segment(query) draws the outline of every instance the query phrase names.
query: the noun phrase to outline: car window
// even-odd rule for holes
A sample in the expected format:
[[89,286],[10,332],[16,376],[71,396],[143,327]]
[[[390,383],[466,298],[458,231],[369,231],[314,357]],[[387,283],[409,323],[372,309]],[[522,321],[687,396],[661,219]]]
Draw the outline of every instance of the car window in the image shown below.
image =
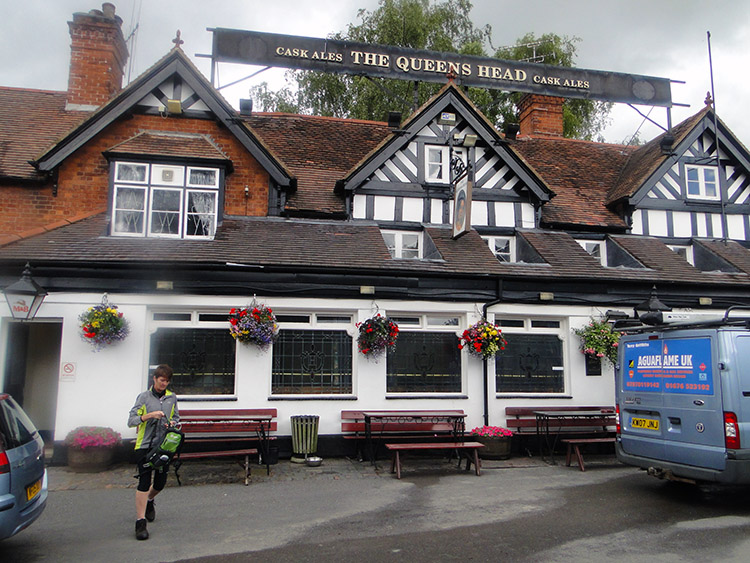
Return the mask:
[[8,397],[4,400],[0,401],[0,430],[3,435],[3,441],[6,449],[12,449],[33,441],[36,429],[32,422],[12,398]]

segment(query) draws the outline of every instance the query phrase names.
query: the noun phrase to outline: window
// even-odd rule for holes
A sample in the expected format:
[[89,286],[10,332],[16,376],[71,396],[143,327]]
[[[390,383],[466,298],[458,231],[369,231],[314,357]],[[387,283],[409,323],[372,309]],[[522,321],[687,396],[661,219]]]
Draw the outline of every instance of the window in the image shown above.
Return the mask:
[[500,262],[512,263],[516,261],[515,250],[515,241],[514,237],[488,236],[490,237],[483,237],[487,242],[490,249]]
[[501,319],[496,321],[503,329],[503,334],[507,342],[506,349],[495,357],[496,389],[498,393],[563,393],[565,388],[564,373],[563,343],[560,320],[537,320]]
[[220,174],[218,169],[187,167],[155,164],[116,162],[113,206],[112,235],[183,238],[213,238],[217,225]]
[[607,262],[606,247],[604,241],[597,241],[577,240],[578,244],[590,255],[598,261],[601,265],[606,266]]
[[462,388],[461,377],[461,357],[456,333],[459,323],[458,316],[442,315],[432,315],[401,317],[395,315],[391,317],[399,324],[400,332],[396,347],[388,350],[386,358],[387,366],[386,389],[388,393],[460,393]]
[[351,315],[301,314],[295,315],[285,314],[276,316],[280,327],[278,339],[273,343],[272,372],[272,394],[286,394],[290,395],[305,394],[352,394],[353,337],[349,334],[354,332]]
[[[451,179],[450,172],[451,149],[447,146],[435,145],[425,145],[425,181],[429,183],[436,183],[449,184]],[[459,157],[466,165],[466,149],[462,148],[454,147],[452,153],[454,158]]]
[[180,396],[201,395],[235,395],[235,360],[236,344],[226,328],[226,313],[204,313],[184,311],[163,311],[153,312],[151,322],[153,331],[150,339],[149,364],[151,369],[162,363],[169,364],[173,369],[174,373],[170,388]]
[[667,245],[669,248],[685,260],[692,265],[694,265],[693,249],[692,245]]
[[392,258],[405,259],[418,259],[422,258],[422,233],[415,231],[384,231],[381,232],[389,252]]
[[425,179],[428,182],[443,183],[449,183],[449,148],[444,146],[425,145]]
[[714,200],[719,200],[718,175],[718,167],[708,166],[685,165],[686,174],[687,192],[687,198]]

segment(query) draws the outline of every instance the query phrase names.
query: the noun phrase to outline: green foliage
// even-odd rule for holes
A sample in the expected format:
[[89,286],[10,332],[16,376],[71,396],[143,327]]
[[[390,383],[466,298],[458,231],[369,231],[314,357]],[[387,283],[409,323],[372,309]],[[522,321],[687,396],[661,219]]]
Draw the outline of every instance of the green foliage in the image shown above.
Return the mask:
[[[491,26],[476,27],[469,16],[473,5],[469,0],[380,0],[379,7],[373,11],[360,10],[357,17],[360,22],[349,24],[345,33],[334,34],[331,38],[336,39],[479,56],[493,56],[500,59],[527,60],[535,55],[544,57],[543,64],[573,66],[578,39],[549,33],[538,37],[529,33],[518,39],[515,46],[494,50],[490,44]],[[258,110],[331,116],[384,121],[389,111],[401,111],[405,118],[442,88],[440,84],[379,79],[308,71],[289,71],[286,86],[277,92],[270,92],[265,82],[250,89]],[[563,134],[568,137],[597,140],[606,123],[612,103],[568,99],[565,103]],[[522,94],[469,87],[467,94],[474,104],[500,129],[505,123],[518,123],[516,104]]]
[[612,365],[616,364],[617,360],[619,341],[621,334],[619,331],[614,330],[612,325],[604,320],[596,320],[592,318],[588,324],[582,328],[572,330],[581,340],[580,349],[583,354],[600,359],[603,358],[609,361]]

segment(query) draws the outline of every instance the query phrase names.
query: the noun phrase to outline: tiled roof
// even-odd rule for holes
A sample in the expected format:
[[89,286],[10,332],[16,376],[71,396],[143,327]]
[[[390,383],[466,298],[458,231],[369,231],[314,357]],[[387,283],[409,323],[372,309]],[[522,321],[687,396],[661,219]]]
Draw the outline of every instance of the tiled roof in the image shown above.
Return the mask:
[[206,135],[161,131],[144,131],[125,141],[108,149],[108,153],[117,154],[142,155],[199,159],[222,160],[229,160],[228,156]]
[[389,273],[413,276],[432,274],[478,276],[524,280],[541,279],[595,282],[627,282],[750,285],[750,251],[734,242],[716,250],[723,242],[705,242],[707,246],[743,272],[737,273],[708,273],[697,270],[658,240],[650,237],[624,235],[611,238],[643,264],[644,268],[604,267],[581,248],[572,236],[564,232],[536,230],[518,233],[546,260],[547,264],[499,263],[475,230],[453,241],[450,227],[427,228],[426,232],[439,250],[441,260],[391,260],[378,227],[373,223],[249,217],[226,217],[213,241],[122,237],[107,236],[107,220],[104,213],[29,238],[13,242],[2,248],[3,260],[75,264],[97,263],[114,265],[203,265],[235,263],[259,267],[303,268],[307,271]]
[[[619,178],[613,183],[607,196],[606,203],[614,203],[620,199],[633,196],[639,189],[664,161],[667,157],[661,153],[660,143],[666,132],[633,151],[627,162],[621,169]],[[672,128],[672,134],[675,139],[673,147],[677,146],[692,130],[709,111],[710,107],[706,106],[699,112]]]
[[58,92],[0,87],[0,177],[12,178],[22,180],[37,180],[41,177],[28,162],[37,157],[39,153],[57,141],[75,125],[89,116],[90,112],[73,112],[65,110],[67,92]]
[[293,211],[339,213],[344,213],[344,200],[334,195],[335,181],[340,179],[368,152],[390,133],[386,123],[324,117],[271,113],[258,113],[244,118],[248,126],[276,154],[280,157],[297,179],[297,192],[290,197],[287,207]]
[[627,158],[634,148],[616,145],[560,138],[521,138],[511,145],[548,185],[556,195],[542,207],[542,223],[553,226],[580,226],[624,230],[628,227],[619,216],[606,207],[608,194],[614,185]]

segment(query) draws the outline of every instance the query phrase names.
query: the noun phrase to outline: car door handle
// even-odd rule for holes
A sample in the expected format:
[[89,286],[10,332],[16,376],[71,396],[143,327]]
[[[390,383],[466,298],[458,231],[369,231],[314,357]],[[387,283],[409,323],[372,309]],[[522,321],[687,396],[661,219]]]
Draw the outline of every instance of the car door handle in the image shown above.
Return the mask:
[[693,403],[697,406],[702,406],[706,403],[703,400],[698,399],[693,401]]

